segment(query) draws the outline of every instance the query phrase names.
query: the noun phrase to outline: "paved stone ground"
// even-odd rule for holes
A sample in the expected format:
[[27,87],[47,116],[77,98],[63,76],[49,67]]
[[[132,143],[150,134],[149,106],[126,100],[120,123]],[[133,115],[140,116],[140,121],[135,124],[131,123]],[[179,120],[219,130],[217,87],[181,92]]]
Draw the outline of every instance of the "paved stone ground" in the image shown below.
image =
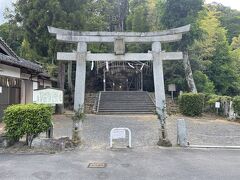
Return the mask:
[[[127,127],[131,129],[133,142],[133,147],[144,147],[155,146],[158,140],[158,131],[159,123],[156,116],[150,115],[133,115],[129,116],[125,115],[88,115],[84,123],[83,133],[84,143],[84,148],[97,149],[105,149],[109,147],[109,134],[111,129],[115,127]],[[169,138],[174,145],[176,145],[176,127],[177,119],[181,118],[185,119],[188,131],[188,139],[191,145],[229,145],[240,146],[240,123],[232,122],[226,120],[220,117],[205,115],[203,117],[195,118],[184,117],[180,115],[175,115],[168,117],[167,122],[168,132]],[[62,116],[57,115],[54,119],[54,125],[55,129],[54,134],[55,137],[67,136],[71,136],[72,121],[70,117]]]

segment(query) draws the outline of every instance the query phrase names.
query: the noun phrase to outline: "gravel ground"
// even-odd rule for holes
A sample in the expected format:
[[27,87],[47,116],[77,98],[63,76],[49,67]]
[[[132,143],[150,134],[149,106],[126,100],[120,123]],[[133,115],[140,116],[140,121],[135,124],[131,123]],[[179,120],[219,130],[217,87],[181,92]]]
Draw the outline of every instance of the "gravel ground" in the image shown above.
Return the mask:
[[[126,127],[130,129],[132,133],[132,145],[135,147],[148,146],[152,146],[156,145],[158,138],[158,121],[156,116],[148,115],[147,116],[143,115],[136,116],[116,115],[87,115],[87,116],[83,124],[83,132],[84,148],[99,149],[105,149],[109,147],[109,139],[111,128]],[[71,137],[72,121],[70,117],[66,116],[58,116],[60,115],[54,117],[54,137],[69,136]],[[127,138],[124,144],[127,145]],[[118,142],[122,145],[123,145],[123,142]]]
[[158,121],[156,116],[139,116],[113,115],[88,115],[86,120],[84,124],[84,129],[83,133],[85,141],[85,144],[89,147],[96,149],[109,147],[109,140],[110,132],[112,128],[125,127],[129,128],[132,133],[132,146],[134,147],[153,146],[157,144],[158,138]]
[[[158,139],[158,134],[159,123],[156,116],[150,115],[87,115],[83,125],[83,148],[88,149],[104,149],[109,148],[109,136],[111,128],[122,127],[128,127],[132,132],[132,147],[147,147],[156,146]],[[168,135],[173,145],[176,145],[176,136],[177,128],[176,130],[177,119],[185,119],[188,133],[188,140],[191,145],[208,145],[231,146],[240,146],[240,122],[232,122],[220,117],[212,115],[203,115],[203,117],[192,118],[179,115],[176,115],[168,117],[167,122]],[[71,116],[59,115],[54,115],[54,137],[58,138],[66,136],[71,137],[72,135],[72,123]],[[127,146],[127,138],[126,141],[115,142],[115,146]],[[3,132],[3,124],[0,122],[0,132]],[[45,137],[45,132],[40,136]]]
[[[158,126],[159,124],[156,116],[150,115],[88,115],[84,123],[83,133],[84,143],[84,148],[97,149],[105,149],[109,147],[109,134],[111,129],[115,127],[127,127],[131,129],[132,133],[132,143],[133,147],[144,147],[155,146],[158,140]],[[185,117],[181,115],[176,115],[168,117],[167,122],[168,132],[169,138],[174,145],[176,145],[176,127],[177,119],[184,118],[186,122],[188,133],[188,140],[191,145],[229,145],[240,146],[240,123],[234,122],[229,121],[223,118],[210,115],[204,115],[203,117],[193,118]],[[54,135],[56,137],[67,136],[71,136],[72,122],[70,117],[62,116],[57,115],[54,119],[54,128],[55,126]]]
[[198,117],[194,118],[184,117],[181,115],[174,115],[176,116],[171,116],[169,117],[167,122],[168,132],[170,138],[174,145],[175,143],[176,145],[176,129],[177,119],[185,119],[188,133],[188,140],[190,143],[190,145],[208,145],[231,146],[240,146],[240,123],[234,122],[229,121],[221,117],[213,116],[215,115],[203,115],[203,117]]

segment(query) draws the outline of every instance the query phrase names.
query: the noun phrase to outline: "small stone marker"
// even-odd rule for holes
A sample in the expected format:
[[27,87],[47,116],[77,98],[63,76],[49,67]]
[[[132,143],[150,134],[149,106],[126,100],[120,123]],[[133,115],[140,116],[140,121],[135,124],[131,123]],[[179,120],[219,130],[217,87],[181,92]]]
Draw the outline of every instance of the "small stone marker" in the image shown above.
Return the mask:
[[188,146],[187,137],[187,133],[186,124],[184,119],[178,119],[177,122],[177,141],[178,145],[182,146],[180,147],[184,147]]
[[110,145],[111,149],[113,145],[113,142],[112,144],[113,139],[125,139],[126,137],[126,131],[128,131],[129,139],[129,143],[128,147],[131,148],[131,132],[129,128],[113,128],[110,133]]
[[234,111],[233,105],[233,101],[230,101],[229,113],[229,117],[227,117],[231,120],[235,120],[236,118],[236,113]]

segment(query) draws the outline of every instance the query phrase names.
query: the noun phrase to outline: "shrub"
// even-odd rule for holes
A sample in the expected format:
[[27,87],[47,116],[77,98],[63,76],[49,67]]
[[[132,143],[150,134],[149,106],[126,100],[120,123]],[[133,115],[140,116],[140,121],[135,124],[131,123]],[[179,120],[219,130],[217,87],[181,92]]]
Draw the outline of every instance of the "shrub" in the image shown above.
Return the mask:
[[183,94],[179,96],[179,104],[181,113],[188,116],[197,116],[201,115],[203,111],[204,99],[204,94],[198,93],[183,93]]
[[238,114],[240,114],[240,96],[237,96],[233,98],[233,105],[234,111]]
[[22,105],[24,104],[20,104],[18,105],[14,105],[10,106],[4,111],[4,115],[3,119],[6,126],[5,127],[7,137],[11,140],[17,141],[25,135],[26,135],[26,141],[29,146],[31,146],[32,140],[36,137],[41,133],[45,131],[50,127],[52,122],[51,121],[52,109],[51,107],[47,105],[37,104],[30,104]]

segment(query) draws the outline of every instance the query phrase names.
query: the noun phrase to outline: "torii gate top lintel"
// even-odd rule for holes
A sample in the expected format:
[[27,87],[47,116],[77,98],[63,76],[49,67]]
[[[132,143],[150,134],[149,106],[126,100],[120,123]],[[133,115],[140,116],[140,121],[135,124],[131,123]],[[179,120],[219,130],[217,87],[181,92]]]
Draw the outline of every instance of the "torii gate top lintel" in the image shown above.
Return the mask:
[[67,30],[48,26],[48,30],[50,34],[55,35],[56,35],[57,40],[71,43],[76,42],[114,42],[116,38],[123,38],[125,42],[129,43],[134,42],[144,43],[149,42],[159,42],[164,43],[173,42],[181,40],[182,36],[182,34],[184,34],[190,31],[190,25],[180,27],[163,31],[155,32],[112,32],[98,31],[94,32],[88,31],[84,32]]

